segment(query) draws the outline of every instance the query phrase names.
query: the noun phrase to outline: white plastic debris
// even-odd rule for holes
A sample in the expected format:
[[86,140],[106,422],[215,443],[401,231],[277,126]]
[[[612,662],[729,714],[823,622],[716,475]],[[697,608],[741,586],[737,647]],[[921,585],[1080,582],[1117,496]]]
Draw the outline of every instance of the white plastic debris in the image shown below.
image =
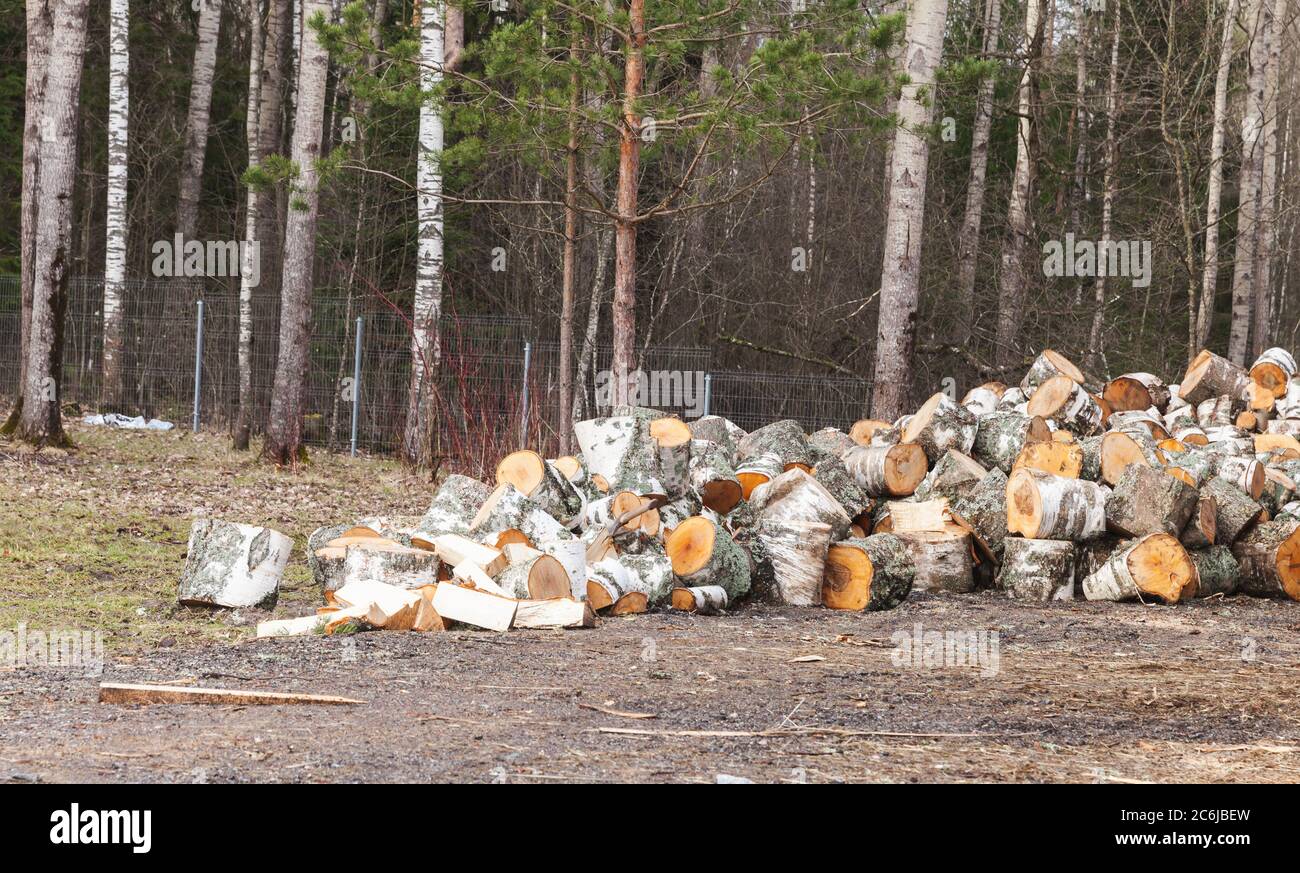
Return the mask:
[[154,419],[145,420],[142,416],[130,417],[115,413],[87,416],[82,420],[85,425],[114,427],[124,429],[144,429],[162,431],[167,431],[173,429],[175,425],[170,422]]

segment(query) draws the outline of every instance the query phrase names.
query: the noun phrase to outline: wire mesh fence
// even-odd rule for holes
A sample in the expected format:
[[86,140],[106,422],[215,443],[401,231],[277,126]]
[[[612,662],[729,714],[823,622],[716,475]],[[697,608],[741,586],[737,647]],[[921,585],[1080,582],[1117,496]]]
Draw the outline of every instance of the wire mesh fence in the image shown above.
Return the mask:
[[[448,466],[480,472],[490,469],[502,454],[524,443],[552,456],[560,447],[559,342],[526,317],[509,315],[447,315],[441,321],[441,354],[437,380],[435,450]],[[126,287],[122,379],[123,404],[139,414],[185,424],[191,420],[197,383],[201,425],[209,429],[231,429],[238,413],[238,289],[202,279],[131,280]],[[357,448],[386,455],[400,449],[407,410],[412,355],[409,319],[385,300],[323,287],[314,294],[304,432],[307,443],[337,451],[348,448],[355,436]],[[852,378],[716,370],[710,348],[650,346],[638,350],[638,401],[691,419],[706,413],[724,415],[748,430],[785,417],[797,420],[809,431],[826,426],[845,427],[861,415],[870,385]],[[74,278],[70,283],[65,325],[63,401],[95,409],[105,400],[102,379],[102,278]],[[267,418],[279,343],[279,299],[273,294],[256,294],[253,300],[252,415],[255,431]],[[17,276],[0,276],[0,393],[11,393],[18,380],[20,349],[20,288]],[[606,405],[612,346],[597,344],[580,391],[584,414],[599,415]],[[198,327],[201,300],[203,331],[200,349]],[[360,367],[355,357],[360,330]],[[196,383],[196,353],[202,364]]]

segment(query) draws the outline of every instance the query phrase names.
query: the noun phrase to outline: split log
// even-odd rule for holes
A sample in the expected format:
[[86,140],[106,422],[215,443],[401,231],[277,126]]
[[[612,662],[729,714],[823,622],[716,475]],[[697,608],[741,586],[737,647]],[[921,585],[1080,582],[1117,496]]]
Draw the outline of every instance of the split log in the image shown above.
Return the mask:
[[1211,479],[1203,485],[1201,491],[1202,495],[1213,497],[1216,502],[1216,543],[1229,546],[1261,520],[1265,512],[1263,507],[1240,489],[1229,483],[1219,479]]
[[1009,533],[1018,533],[1028,538],[1084,541],[1101,536],[1105,531],[1105,503],[1110,489],[1092,482],[1055,476],[1030,468],[1021,468],[1012,474],[1007,485],[1007,520]]
[[337,580],[338,584],[324,590],[333,590],[354,582],[371,580],[406,589],[416,589],[437,582],[440,560],[436,553],[420,549],[399,547],[388,549],[373,549],[362,544],[347,547],[342,572]]
[[1029,415],[1037,415],[1059,427],[1081,436],[1087,436],[1098,430],[1103,425],[1103,411],[1094,398],[1084,387],[1067,376],[1059,375],[1050,378],[1040,384],[1028,402],[1026,410]]
[[1132,431],[1109,431],[1103,435],[1100,445],[1099,467],[1101,481],[1112,486],[1119,481],[1125,469],[1132,464],[1142,464],[1153,467],[1164,467],[1166,460],[1164,454],[1159,450],[1155,442],[1145,430],[1140,429]]
[[1291,353],[1281,348],[1274,347],[1266,350],[1256,359],[1249,372],[1250,379],[1276,396],[1285,394],[1291,379],[1297,374],[1297,364]]
[[813,474],[819,484],[826,489],[842,507],[851,519],[855,519],[874,508],[874,499],[868,495],[851,475],[842,460],[838,457],[823,458],[814,469]]
[[529,450],[522,450],[511,453],[501,460],[496,469],[496,479],[498,487],[508,484],[540,507],[563,525],[568,526],[573,524],[581,513],[584,498],[562,473],[537,453]]
[[1066,478],[1081,478],[1084,461],[1084,448],[1079,442],[1054,441],[1031,443],[1024,446],[1014,464],[1013,469],[1028,467]]
[[1124,537],[1139,537],[1147,534],[1161,532],[1177,537],[1187,524],[1197,506],[1198,490],[1162,470],[1139,464],[1129,466],[1107,498],[1105,505],[1105,519],[1110,530]]
[[872,419],[860,419],[851,426],[849,435],[855,444],[865,446],[872,445],[874,435],[879,431],[891,429],[891,422]]
[[1256,453],[1267,453],[1280,452],[1284,458],[1291,459],[1300,458],[1300,443],[1295,436],[1282,433],[1264,433],[1253,435],[1253,448]]
[[719,586],[699,586],[697,587],[677,587],[672,590],[671,605],[673,609],[706,615],[712,615],[725,611],[728,605],[726,590]]
[[450,575],[451,581],[462,586],[490,593],[504,597],[513,597],[479,566],[470,560],[466,560],[452,567]]
[[978,423],[974,414],[954,401],[944,392],[938,392],[931,396],[903,429],[900,442],[918,444],[924,451],[930,464],[936,463],[950,448],[965,454],[970,453],[976,434]]
[[520,600],[516,606],[512,627],[518,629],[557,629],[590,628],[595,626],[595,616],[589,602],[568,597],[558,597],[541,600],[529,599]]
[[850,475],[870,497],[900,497],[912,494],[925,477],[928,467],[926,454],[920,446],[908,442],[889,446],[862,447],[851,450],[841,458]]
[[1175,603],[1183,598],[1185,589],[1196,584],[1196,568],[1186,551],[1173,536],[1156,532],[1130,542],[1115,550],[1108,559],[1096,572],[1084,579],[1082,587],[1085,598],[1091,600],[1119,601],[1154,597],[1166,603]]
[[1234,363],[1207,350],[1203,350],[1192,363],[1180,381],[1179,396],[1195,407],[1208,398],[1226,395],[1232,398],[1241,397],[1249,381],[1246,371]]
[[292,539],[269,528],[210,519],[199,519],[192,524],[185,565],[178,588],[178,601],[185,606],[255,607],[268,608],[275,606],[280,581],[292,549]]
[[1007,493],[1008,477],[998,468],[993,468],[970,493],[957,501],[953,508],[971,527],[979,539],[987,545],[996,560],[1001,560],[1005,539],[1007,535]]
[[915,566],[913,590],[958,593],[967,593],[974,590],[974,582],[971,538],[969,534],[928,531],[894,533],[906,544]]
[[1240,565],[1239,592],[1253,596],[1300,600],[1300,522],[1293,520],[1280,520],[1257,525],[1243,536],[1231,549]]
[[813,606],[821,604],[821,592],[828,550],[832,541],[832,529],[830,525],[812,520],[761,520],[755,532],[765,547],[765,553],[773,568],[771,586],[752,586],[757,597],[768,602],[794,606]]
[[689,478],[691,487],[702,504],[723,515],[729,513],[744,496],[744,490],[730,461],[733,452],[714,442],[698,439],[692,441],[690,451]]
[[465,534],[469,533],[469,521],[473,519],[479,508],[490,497],[491,489],[479,480],[457,474],[450,474],[443,482],[411,537],[413,546],[431,550],[433,538],[446,533]]
[[830,609],[862,611],[880,611],[894,608],[906,599],[912,588],[916,573],[916,566],[905,541],[888,533],[844,540],[831,546],[828,553],[821,595],[822,603]]
[[323,632],[328,619],[328,615],[311,615],[295,618],[264,621],[257,624],[255,634],[258,639],[276,637],[310,635]]
[[1075,561],[1075,545],[1067,541],[1008,537],[1005,542],[1005,549],[997,583],[998,587],[1014,598],[1033,602],[1066,601],[1074,599]]
[[741,465],[756,457],[774,454],[779,458],[783,471],[796,464],[811,468],[814,462],[803,427],[791,418],[774,422],[751,432],[737,443],[737,458]]
[[1052,435],[1050,428],[1042,418],[1009,411],[998,411],[980,418],[974,442],[970,453],[974,460],[987,468],[998,467],[1005,474],[1009,475],[1020,452],[1026,444],[1051,441]]
[[402,588],[374,580],[364,580],[350,583],[332,593],[331,602],[346,609],[350,607],[364,610],[360,617],[363,622],[372,628],[398,631],[413,630],[421,616],[424,599],[420,591]]
[[1001,399],[1006,392],[1007,386],[1000,382],[988,382],[969,390],[962,398],[961,405],[978,418],[991,413],[996,410]]
[[446,564],[453,567],[467,561],[481,568],[487,575],[491,576],[499,573],[507,566],[508,562],[503,553],[499,549],[476,542],[464,536],[453,534],[445,534],[435,538],[433,545],[436,553]]
[[1188,522],[1180,534],[1180,542],[1189,550],[1206,548],[1215,544],[1218,536],[1217,527],[1217,500],[1209,493],[1198,493],[1196,505]]
[[697,516],[684,522],[676,528],[666,544],[666,550],[674,573],[688,587],[719,585],[726,590],[730,603],[736,603],[750,588],[750,565],[746,553],[723,528],[704,516]]
[[443,582],[438,584],[432,599],[433,607],[443,619],[500,632],[508,631],[513,623],[519,601],[487,592]]
[[1231,549],[1225,546],[1211,546],[1189,551],[1189,555],[1197,569],[1198,585],[1195,597],[1202,598],[1218,595],[1226,596],[1236,592],[1239,582],[1239,565]]
[[767,483],[784,472],[784,466],[778,453],[767,453],[746,459],[736,467],[736,477],[741,486],[743,498],[748,501],[756,488]]
[[759,520],[778,527],[800,521],[827,523],[831,533],[831,539],[837,540],[846,536],[852,519],[832,494],[811,475],[796,467],[783,473],[755,491],[751,502]]
[[1132,410],[1145,410],[1153,407],[1162,413],[1167,409],[1170,399],[1170,390],[1159,377],[1149,373],[1138,372],[1121,375],[1107,383],[1103,389],[1102,395],[1115,413]]
[[955,500],[972,490],[986,474],[987,470],[971,457],[955,449],[950,449],[937,461],[926,478],[917,489],[915,496],[919,499],[924,500],[934,496],[940,496]]
[[657,445],[658,463],[658,479],[669,498],[680,497],[690,485],[691,449],[692,437],[690,428],[677,417],[662,417],[649,423],[650,435]]
[[1088,381],[1081,370],[1061,354],[1049,349],[1040,353],[1022,379],[1020,386],[1026,397],[1032,396],[1040,385],[1055,376],[1062,375],[1081,385]]
[[99,703],[140,705],[163,704],[207,704],[244,706],[251,705],[287,705],[302,704],[325,705],[357,705],[365,701],[338,696],[236,689],[204,688],[188,686],[133,684],[105,682],[99,685]]
[[564,597],[570,594],[571,586],[568,574],[559,561],[544,553],[523,562],[509,565],[493,579],[506,595],[520,599],[532,599],[541,600]]

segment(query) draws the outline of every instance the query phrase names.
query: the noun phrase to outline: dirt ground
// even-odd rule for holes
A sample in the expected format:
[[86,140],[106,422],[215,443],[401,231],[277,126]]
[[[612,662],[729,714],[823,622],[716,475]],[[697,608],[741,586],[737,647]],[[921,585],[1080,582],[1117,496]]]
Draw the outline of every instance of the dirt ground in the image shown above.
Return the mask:
[[[0,782],[61,781],[497,781],[888,781],[1295,781],[1300,778],[1300,605],[1232,597],[1171,607],[1076,603],[1025,607],[991,592],[964,596],[916,595],[895,611],[871,614],[751,607],[721,618],[664,613],[603,620],[592,631],[365,635],[251,640],[257,613],[207,615],[171,606],[192,506],[252,522],[275,522],[301,542],[312,526],[340,517],[421,510],[430,489],[384,462],[319,457],[311,472],[294,476],[260,470],[248,457],[229,454],[220,438],[79,431],[77,452],[33,455],[0,442],[0,627],[102,629],[108,647],[104,672],[0,665]],[[116,706],[96,702],[99,681],[148,682],[340,694],[365,701],[359,706]],[[900,658],[900,641],[919,632],[982,632],[982,662],[964,667]],[[316,602],[303,568],[296,567],[276,616],[306,614]]]

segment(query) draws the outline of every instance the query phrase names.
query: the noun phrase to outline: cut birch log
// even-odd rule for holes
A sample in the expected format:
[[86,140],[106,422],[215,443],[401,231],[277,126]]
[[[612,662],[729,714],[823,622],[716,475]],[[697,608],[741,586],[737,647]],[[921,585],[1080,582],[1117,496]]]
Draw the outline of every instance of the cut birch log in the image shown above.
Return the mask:
[[506,595],[520,599],[532,599],[541,600],[566,597],[571,593],[570,579],[564,567],[555,558],[543,554],[520,563],[511,563],[493,579]]
[[1291,353],[1281,348],[1274,347],[1266,350],[1256,359],[1249,372],[1250,379],[1276,396],[1285,395],[1291,380],[1297,374],[1297,364]]
[[518,604],[517,600],[483,591],[463,587],[450,583],[438,583],[432,599],[433,607],[443,619],[500,632],[508,631],[512,625]]
[[518,601],[513,618],[512,627],[520,629],[561,629],[590,628],[595,626],[595,615],[589,603],[569,597],[559,597],[541,600],[527,599]]
[[1130,542],[1115,550],[1101,568],[1083,580],[1083,593],[1087,600],[1121,601],[1154,597],[1166,603],[1175,603],[1184,597],[1184,589],[1196,585],[1196,568],[1186,551],[1174,537],[1163,533],[1154,533]]
[[259,622],[256,627],[256,638],[261,638],[308,635],[322,633],[328,620],[328,615],[311,615],[295,618],[274,620]]
[[969,534],[931,531],[916,531],[893,534],[906,544],[915,568],[912,590],[958,593],[967,593],[974,590],[974,583],[971,538]]
[[512,595],[498,585],[495,580],[473,561],[465,560],[451,568],[450,580],[463,586],[505,597]]
[[728,465],[734,466],[736,450],[734,433],[740,429],[722,417],[714,415],[706,415],[694,420],[688,424],[694,439],[706,440],[718,446],[724,452]]
[[825,523],[831,531],[831,539],[837,540],[846,536],[852,519],[832,494],[811,475],[796,467],[783,473],[756,491],[752,503],[760,521],[778,527],[800,521]]
[[1116,413],[1126,411],[1154,408],[1162,413],[1167,409],[1170,399],[1170,388],[1160,379],[1151,373],[1137,372],[1122,375],[1108,382],[1103,389],[1102,396]]
[[1164,454],[1159,450],[1151,436],[1143,429],[1131,431],[1109,431],[1103,435],[1100,445],[1100,476],[1102,481],[1111,486],[1118,482],[1124,471],[1128,466],[1135,463],[1155,467],[1164,467],[1166,460]]
[[830,609],[861,611],[877,611],[893,609],[905,600],[911,591],[916,573],[916,566],[906,543],[897,536],[885,533],[862,538],[848,539],[832,545],[828,552],[821,596],[823,605]]
[[972,412],[956,403],[943,391],[932,395],[903,428],[900,442],[917,444],[923,449],[930,464],[937,462],[950,448],[965,454],[970,452],[976,435],[977,427],[977,418]]
[[726,591],[720,586],[700,586],[696,587],[678,587],[673,589],[671,595],[671,605],[673,609],[705,615],[713,615],[725,611],[728,605]]
[[1081,370],[1061,354],[1049,349],[1040,353],[1022,379],[1020,386],[1026,397],[1030,397],[1042,383],[1057,375],[1063,375],[1080,385],[1084,384],[1087,380]]
[[928,464],[924,450],[920,446],[910,443],[901,443],[896,445],[863,447],[850,450],[841,459],[849,473],[867,495],[874,497],[901,497],[913,494],[927,474]]
[[470,521],[491,494],[491,489],[479,480],[453,473],[445,479],[411,537],[412,545],[416,547],[431,550],[434,537],[447,533],[468,534]]
[[1237,455],[1217,454],[1214,466],[1214,477],[1234,485],[1249,495],[1252,500],[1258,501],[1262,493],[1265,481],[1265,467],[1253,458]]
[[529,450],[520,450],[509,454],[500,461],[496,469],[496,480],[498,487],[508,484],[565,526],[572,524],[582,511],[583,497],[564,475],[536,452]]
[[333,544],[349,526],[345,525],[334,525],[316,529],[308,538],[306,552],[308,563],[315,585],[323,590],[328,590],[340,587],[347,546]]
[[882,446],[891,446],[899,443],[902,435],[902,425],[890,425],[876,430],[871,434],[869,445],[873,447]]
[[1265,475],[1265,481],[1258,501],[1264,506],[1271,516],[1278,514],[1284,506],[1292,500],[1296,490],[1296,483],[1289,477],[1279,470],[1266,467],[1264,471]]
[[987,545],[995,560],[1001,560],[1005,539],[1007,535],[1007,494],[1008,476],[996,467],[989,471],[970,493],[956,502],[953,508],[971,527],[979,539]]
[[589,565],[587,599],[596,612],[609,608],[612,615],[623,615],[644,613],[648,607],[649,598],[638,577],[633,577],[618,559],[610,558]]
[[737,443],[737,457],[740,464],[744,464],[751,459],[765,455],[775,454],[779,459],[783,470],[788,469],[791,465],[800,464],[810,469],[814,462],[802,425],[791,418],[771,423],[751,432]]
[[1001,399],[1008,387],[1002,382],[988,382],[969,390],[962,398],[961,405],[978,418],[991,413],[996,410]]
[[292,549],[292,540],[283,534],[268,528],[210,519],[199,519],[192,524],[185,565],[178,587],[178,602],[187,606],[252,607],[271,608],[277,600],[279,584]]
[[865,446],[873,444],[872,439],[876,431],[887,430],[892,426],[889,422],[873,419],[861,419],[853,423],[849,432],[849,436],[855,444]]
[[1040,416],[1045,420],[1081,436],[1087,436],[1099,430],[1103,423],[1103,411],[1093,396],[1081,385],[1066,375],[1057,375],[1041,383],[1027,403],[1026,414]]
[[[468,536],[493,543],[499,534],[507,530],[517,530],[533,545],[542,540],[550,540],[570,535],[565,525],[539,503],[528,497],[507,481],[497,486],[471,519]],[[443,537],[434,537],[434,543],[441,541]]]
[[1030,468],[1021,468],[1012,474],[1007,485],[1007,517],[1008,531],[1033,539],[1054,539],[1081,542],[1100,537],[1105,531],[1105,505],[1109,489],[1092,482],[1055,476]]
[[1082,450],[1083,456],[1079,478],[1096,482],[1101,481],[1101,450],[1103,439],[1102,435],[1095,435],[1078,440],[1078,444]]
[[587,544],[577,537],[566,537],[544,540],[536,544],[537,548],[560,563],[568,579],[568,594],[575,599],[582,600],[586,598],[586,573],[587,559],[586,554]]
[[690,444],[689,484],[702,504],[723,515],[729,513],[744,496],[744,490],[730,461],[735,449],[728,450],[716,442],[697,439]]
[[1235,427],[1234,403],[1231,397],[1224,395],[1206,398],[1194,407],[1196,421],[1199,426],[1208,431],[1225,427]]
[[658,481],[662,484],[667,495],[673,499],[681,496],[691,484],[691,460],[692,436],[690,428],[677,417],[662,417],[649,423],[650,435],[657,445],[658,463]]
[[1225,546],[1210,546],[1202,549],[1189,550],[1189,555],[1197,569],[1198,583],[1196,597],[1203,598],[1219,595],[1228,596],[1238,589],[1239,565],[1231,550]]
[[723,528],[703,516],[696,516],[684,522],[676,528],[666,544],[667,553],[674,573],[688,587],[698,587],[706,585],[719,585],[727,591],[729,602],[736,603],[750,588],[750,569],[748,557],[745,552]]
[[676,582],[671,562],[663,552],[646,550],[636,554],[621,552],[618,559],[638,590],[645,594],[648,608],[654,608],[665,604],[669,599]]
[[772,584],[765,587],[753,586],[755,597],[768,602],[793,606],[814,606],[820,604],[827,554],[832,541],[832,529],[830,525],[812,520],[767,520],[760,521],[755,533],[762,541],[773,569]]
[[742,495],[744,499],[748,500],[756,488],[767,483],[784,472],[784,466],[779,455],[775,453],[767,453],[750,458],[740,463],[736,469],[736,477],[742,488]]
[[1197,506],[1198,490],[1160,469],[1135,464],[1129,466],[1107,498],[1105,505],[1106,523],[1111,531],[1125,537],[1139,537],[1147,534],[1161,532],[1177,537],[1181,534]]
[[1032,602],[1068,601],[1074,598],[1075,576],[1075,546],[1071,541],[1034,539],[1009,536],[1005,542],[1005,550],[996,585],[1011,597]]
[[1211,479],[1202,486],[1201,495],[1215,498],[1216,506],[1216,543],[1223,545],[1230,545],[1264,517],[1264,508],[1247,494],[1232,484],[1219,479]]
[[370,548],[362,544],[347,547],[342,571],[337,588],[358,581],[377,581],[400,588],[415,589],[437,582],[440,560],[436,553],[421,549],[401,547],[379,550]]
[[340,696],[238,689],[204,688],[189,686],[133,684],[105,682],[99,685],[99,702],[107,704],[133,704],[138,705],[171,704],[251,705],[289,705],[300,704],[323,705],[358,705],[365,701]]
[[345,608],[356,607],[364,609],[363,619],[371,628],[398,631],[413,630],[420,616],[423,597],[419,591],[401,588],[378,581],[364,580],[348,584],[333,593],[332,601]]
[[837,458],[844,453],[858,444],[847,434],[834,427],[827,427],[808,435],[808,444],[814,459],[814,466],[829,458]]
[[1233,398],[1241,397],[1249,381],[1246,371],[1234,363],[1207,350],[1203,350],[1192,363],[1180,381],[1179,395],[1191,405],[1196,406],[1208,398],[1226,395]]
[[660,493],[661,487],[657,482],[658,462],[657,445],[650,435],[648,422],[635,416],[617,416],[574,423],[574,431],[589,472],[594,477],[599,475],[607,487],[601,490],[632,490],[642,494]]
[[1252,596],[1300,600],[1300,522],[1293,520],[1280,520],[1258,525],[1244,535],[1231,549],[1240,566],[1238,591]]
[[1024,415],[1013,411],[996,411],[980,418],[974,442],[970,453],[974,460],[987,468],[997,467],[1005,474],[1009,475],[1020,452],[1026,444],[1051,441],[1052,435],[1050,428],[1041,417]]
[[953,501],[964,495],[974,488],[987,472],[983,466],[967,455],[954,449],[950,449],[934,464],[933,468],[917,489],[915,496],[922,501],[939,495]]
[[476,542],[464,536],[455,534],[446,534],[436,537],[433,544],[435,552],[447,565],[454,567],[464,562],[475,564],[489,576],[497,574],[507,566],[508,562],[504,555],[499,549]]
[[1025,445],[1014,463],[1013,470],[1023,467],[1028,467],[1066,478],[1081,478],[1084,460],[1084,450],[1081,443],[1054,441],[1048,442],[1038,442]]
[[1115,413],[1110,416],[1107,423],[1108,429],[1124,431],[1131,431],[1139,427],[1144,428],[1153,439],[1158,442],[1169,438],[1170,434],[1164,425],[1163,421],[1154,409],[1147,409]]
[[1018,386],[1013,387],[1009,387],[1004,393],[999,401],[997,411],[1013,411],[1021,414],[1025,413],[1023,407],[1026,405],[1028,396],[1024,390]]

